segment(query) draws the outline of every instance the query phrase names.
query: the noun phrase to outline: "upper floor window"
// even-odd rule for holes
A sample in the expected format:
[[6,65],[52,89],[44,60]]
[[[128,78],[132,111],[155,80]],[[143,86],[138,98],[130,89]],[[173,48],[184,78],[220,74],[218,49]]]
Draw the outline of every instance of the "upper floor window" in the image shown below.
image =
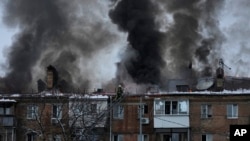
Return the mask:
[[36,133],[32,132],[27,134],[26,135],[26,141],[35,141],[36,137]]
[[61,141],[62,140],[60,135],[56,135],[53,137],[53,141]]
[[202,137],[202,141],[213,141],[213,135],[211,134],[203,134]]
[[201,107],[201,118],[211,118],[212,116],[212,106],[208,104],[202,104]]
[[10,107],[0,107],[0,115],[10,115],[14,112],[12,112],[12,108]]
[[[149,138],[147,134],[142,134],[142,137],[141,135],[140,137],[140,133],[137,138],[138,138],[137,141],[149,141]],[[141,139],[139,138],[141,137]]]
[[113,118],[118,118],[123,119],[124,113],[124,107],[121,105],[117,105],[119,106],[114,106],[113,111]]
[[123,141],[123,135],[113,135],[113,141]]
[[237,118],[238,116],[238,105],[236,104],[228,104],[227,107],[227,118]]
[[52,108],[52,118],[61,119],[62,117],[62,105],[58,104],[59,105],[53,105]]
[[138,119],[140,116],[140,109],[141,111],[141,116],[145,116],[143,115],[148,114],[148,105],[141,105],[143,106],[138,106]]
[[92,104],[91,103],[90,108],[91,113],[97,113],[97,104]]
[[168,101],[160,100],[156,100],[155,103],[155,108],[154,106],[155,112],[155,114],[163,115],[167,114],[165,115],[184,115],[188,114],[188,106],[189,108],[188,101],[186,100],[178,100]]
[[38,106],[36,105],[28,105],[27,108],[27,119],[36,119],[38,115]]

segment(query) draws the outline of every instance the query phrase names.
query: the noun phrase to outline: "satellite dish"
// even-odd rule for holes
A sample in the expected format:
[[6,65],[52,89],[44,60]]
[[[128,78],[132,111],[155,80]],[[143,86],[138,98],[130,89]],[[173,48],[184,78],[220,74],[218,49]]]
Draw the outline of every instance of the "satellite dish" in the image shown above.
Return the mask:
[[206,77],[198,79],[198,84],[197,82],[196,88],[199,90],[205,90],[210,88],[214,83],[214,79],[211,77]]

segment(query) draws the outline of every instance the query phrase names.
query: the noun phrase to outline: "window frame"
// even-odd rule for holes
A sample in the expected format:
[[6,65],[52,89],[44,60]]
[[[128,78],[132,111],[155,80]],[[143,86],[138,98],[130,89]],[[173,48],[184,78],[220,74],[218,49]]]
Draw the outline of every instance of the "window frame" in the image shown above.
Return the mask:
[[[52,119],[60,119],[58,120],[62,119],[62,114],[63,108],[62,104],[53,104],[52,107]],[[54,113],[55,111],[54,107],[55,108],[56,106],[56,113]]]
[[201,118],[204,119],[212,118],[213,114],[212,109],[212,105],[210,104],[201,104]]
[[[202,134],[201,137],[201,141],[209,141],[213,141],[213,135],[211,134]],[[205,140],[204,139],[205,136]]]
[[[230,119],[237,119],[238,118],[239,108],[238,104],[227,104],[226,108],[227,114],[227,118]],[[229,113],[230,112],[232,113]]]
[[[149,135],[147,134],[142,134],[142,141],[149,141]],[[139,140],[140,138],[140,134],[138,134],[137,137],[137,141],[141,141]],[[145,138],[146,136],[146,140]]]
[[[141,105],[142,106],[141,111],[141,116],[146,116],[144,115],[148,114],[148,105],[146,104],[142,104],[144,105]],[[140,118],[140,104],[137,108],[138,108],[137,112],[138,118]]]
[[112,141],[123,141],[123,135],[121,134],[114,134],[112,138]]
[[90,106],[90,112],[93,113],[97,113],[97,104],[95,103],[91,103]]
[[38,109],[39,109],[37,105],[28,105],[26,109],[27,110],[26,117],[28,119],[34,119],[32,120],[37,119],[38,115]]
[[35,141],[36,140],[36,136],[37,134],[33,132],[29,132],[31,133],[27,133],[26,136],[26,141]]
[[122,105],[116,105],[118,106],[114,106],[113,109],[113,118],[116,119],[123,119],[124,117],[124,106]]
[[[189,101],[185,99],[180,99],[182,100],[154,100],[154,115],[174,115],[172,116],[179,115],[189,115]],[[186,105],[185,104],[186,108],[185,111],[181,111],[183,110],[182,104],[184,101]]]
[[62,141],[62,137],[60,135],[57,135],[53,136],[53,141]]

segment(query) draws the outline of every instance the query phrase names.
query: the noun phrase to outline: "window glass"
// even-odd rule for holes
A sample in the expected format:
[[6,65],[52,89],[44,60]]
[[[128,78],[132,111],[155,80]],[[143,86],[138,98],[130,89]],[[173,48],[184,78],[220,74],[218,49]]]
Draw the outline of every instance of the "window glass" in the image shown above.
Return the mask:
[[27,107],[27,119],[35,119],[36,117],[37,115],[38,117],[38,106],[34,105],[30,105],[28,106]]
[[155,101],[155,114],[164,114],[164,107],[165,109],[164,105],[165,107],[165,102],[163,101]]
[[60,105],[53,105],[52,110],[52,116],[53,118],[57,118],[61,119],[62,117],[62,106]]
[[188,106],[187,101],[179,101],[179,113],[182,114],[187,114],[188,110]]
[[177,114],[177,103],[179,102],[175,101],[172,101],[172,114]]
[[117,105],[119,106],[115,106],[113,109],[113,116],[114,118],[118,118],[122,119],[124,115],[124,107],[121,105]]
[[230,118],[237,118],[238,116],[238,105],[236,104],[228,104],[227,107],[227,117]]
[[166,101],[165,104],[165,114],[170,114],[171,110],[171,102],[170,101]]
[[4,115],[4,108],[2,107],[0,107],[0,114],[3,115]]

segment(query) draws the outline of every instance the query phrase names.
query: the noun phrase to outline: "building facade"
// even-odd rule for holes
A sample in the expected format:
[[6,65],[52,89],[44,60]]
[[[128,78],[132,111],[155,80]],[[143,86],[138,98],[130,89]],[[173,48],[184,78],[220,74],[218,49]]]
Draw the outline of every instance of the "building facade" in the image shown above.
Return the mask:
[[231,125],[250,125],[250,93],[242,91],[243,92],[185,92],[144,94],[124,95],[119,98],[111,94],[102,95],[94,94],[89,95],[83,94],[64,94],[60,93],[44,92],[37,94],[29,94],[25,95],[17,94],[1,95],[0,102],[0,140],[3,141],[86,141],[143,141],[230,141],[230,135],[229,131]]
[[[230,140],[230,125],[250,125],[250,113],[248,109],[250,108],[250,93],[238,93],[230,92],[226,93],[218,92],[187,92],[181,93],[172,93],[144,95],[125,96],[119,104],[113,108],[113,112],[112,125],[113,141],[225,141]],[[142,109],[141,124],[141,133],[140,130],[140,121],[138,117],[139,113],[139,105],[144,105]]]
[[2,98],[0,98],[0,124],[1,128],[0,133],[0,141],[83,141],[88,140],[97,141],[106,140],[107,136],[108,135],[104,134],[107,122],[107,107],[108,97],[94,94],[90,95],[86,94],[64,94],[56,92],[44,92],[36,94],[14,94],[2,95]]

